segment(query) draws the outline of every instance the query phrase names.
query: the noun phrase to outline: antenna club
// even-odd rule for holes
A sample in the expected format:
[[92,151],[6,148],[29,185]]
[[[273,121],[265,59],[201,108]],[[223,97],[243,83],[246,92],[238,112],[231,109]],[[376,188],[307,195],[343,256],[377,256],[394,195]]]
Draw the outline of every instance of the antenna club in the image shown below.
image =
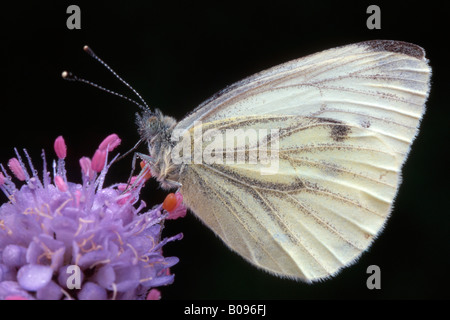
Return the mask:
[[94,57],[95,57],[95,55],[91,48],[89,46],[85,45],[83,48],[84,51],[88,54]]
[[69,72],[65,71],[63,71],[61,75],[63,79],[67,79],[69,76]]

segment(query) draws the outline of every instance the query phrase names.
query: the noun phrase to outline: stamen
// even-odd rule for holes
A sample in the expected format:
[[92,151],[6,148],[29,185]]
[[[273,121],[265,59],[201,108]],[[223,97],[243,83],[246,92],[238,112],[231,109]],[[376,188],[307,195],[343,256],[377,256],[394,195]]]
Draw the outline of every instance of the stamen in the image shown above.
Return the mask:
[[8,165],[10,169],[16,177],[18,179],[21,181],[25,181],[26,179],[26,175],[18,159],[16,158],[11,158],[8,163]]
[[112,283],[111,285],[113,289],[113,293],[112,300],[116,300],[117,292],[117,287],[115,283]]
[[99,145],[99,149],[102,150],[106,150],[109,152],[113,151],[121,142],[121,139],[116,135],[118,134],[111,134],[103,140],[103,142]]
[[5,297],[5,300],[28,300],[28,299],[19,295],[12,295]]
[[127,243],[127,246],[130,247],[130,248],[133,252],[135,254],[135,258],[133,262],[133,265],[137,264],[139,260],[139,256],[136,250],[131,244]]
[[15,147],[14,149],[16,156],[16,158],[22,169],[21,171],[22,171],[25,177],[25,179],[23,179],[28,181],[30,177],[29,176],[25,166],[19,153],[17,149]]
[[66,192],[68,189],[68,188],[67,184],[66,184],[61,176],[58,175],[54,177],[55,184],[60,191],[62,192]]
[[43,184],[44,188],[47,188],[50,183],[51,183],[50,178],[50,174],[47,170],[47,162],[44,149],[43,151],[42,149],[41,157],[43,161],[43,172],[42,170],[43,178]]
[[174,209],[168,213],[167,219],[171,219],[172,220],[184,217],[186,215],[187,211],[185,207],[183,206],[181,206],[183,199],[183,197],[181,193],[180,192],[176,192],[175,195],[177,201],[175,209]]
[[30,179],[29,185],[34,183],[34,187],[38,186],[42,187],[42,184],[38,176],[38,172],[34,167],[31,158],[25,148],[23,151],[26,157],[33,176],[34,177]]
[[92,170],[91,161],[88,157],[82,157],[79,161],[82,171],[85,176],[89,177],[89,180],[92,180],[94,176],[94,171]]
[[140,165],[142,170],[144,170],[143,177],[145,180],[149,180],[152,176],[151,171],[149,166],[146,162],[142,161],[141,160]]
[[181,193],[180,192],[176,192],[175,195],[177,199],[177,203],[176,207],[178,207],[182,204],[183,200],[183,197]]
[[177,198],[174,193],[169,193],[166,197],[163,203],[163,209],[169,212],[174,210],[177,206]]
[[11,229],[6,225],[4,220],[0,220],[0,229],[6,231],[8,235],[12,235],[13,233]]
[[76,202],[75,201],[76,205],[76,208],[79,208],[81,198],[82,194],[80,190],[76,190],[74,193],[74,195]]
[[161,298],[161,292],[157,289],[154,288],[150,290],[146,298],[146,300],[160,300]]
[[100,173],[104,167],[106,158],[107,152],[104,150],[97,149],[92,159],[91,167],[95,172]]
[[61,287],[61,291],[65,297],[69,300],[74,300],[70,295],[70,294],[63,289]]
[[92,269],[96,266],[100,264],[107,264],[111,262],[111,260],[110,259],[107,259],[103,260],[97,261],[88,267],[90,268],[88,269]]
[[116,234],[120,245],[123,246],[124,243],[120,235],[117,231],[114,231],[115,235]]
[[60,136],[55,140],[54,145],[54,149],[59,159],[65,159],[67,154],[67,147],[64,140],[62,136]]
[[74,200],[71,198],[69,199],[68,199],[65,201],[55,210],[56,214],[63,216],[62,215],[61,210],[70,202]]

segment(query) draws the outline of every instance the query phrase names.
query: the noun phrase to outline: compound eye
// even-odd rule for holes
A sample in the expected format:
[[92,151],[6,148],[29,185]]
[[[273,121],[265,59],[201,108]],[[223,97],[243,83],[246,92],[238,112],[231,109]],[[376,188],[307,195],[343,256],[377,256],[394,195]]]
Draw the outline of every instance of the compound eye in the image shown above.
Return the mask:
[[158,123],[158,118],[156,116],[152,116],[148,118],[148,126],[153,135],[154,134],[158,131],[159,128]]

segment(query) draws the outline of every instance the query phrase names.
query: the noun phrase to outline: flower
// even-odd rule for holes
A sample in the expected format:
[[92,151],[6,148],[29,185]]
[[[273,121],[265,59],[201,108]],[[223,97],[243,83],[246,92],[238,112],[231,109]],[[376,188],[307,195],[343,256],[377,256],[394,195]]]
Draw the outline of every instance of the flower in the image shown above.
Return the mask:
[[[18,180],[26,182],[18,189],[5,169],[1,164],[0,187],[10,201],[0,206],[0,299],[18,300],[41,299],[157,299],[161,296],[156,287],[167,285],[175,280],[169,269],[178,262],[178,258],[162,256],[162,247],[168,242],[181,239],[182,233],[162,240],[161,233],[169,213],[159,205],[145,212],[146,203],[142,201],[135,207],[145,180],[145,171],[133,178],[130,184],[117,184],[103,188],[105,177],[112,162],[108,164],[107,155],[121,142],[117,135],[110,135],[101,143],[92,160],[86,157],[79,160],[82,170],[82,185],[67,181],[65,162],[67,148],[62,136],[56,139],[54,146],[58,159],[53,165],[53,179],[46,168],[46,156],[42,153],[44,170],[40,179],[28,153],[24,150],[31,176],[16,149],[16,157],[8,162],[10,170]],[[177,211],[177,216],[185,216],[186,208],[177,200],[177,205],[170,209]]]

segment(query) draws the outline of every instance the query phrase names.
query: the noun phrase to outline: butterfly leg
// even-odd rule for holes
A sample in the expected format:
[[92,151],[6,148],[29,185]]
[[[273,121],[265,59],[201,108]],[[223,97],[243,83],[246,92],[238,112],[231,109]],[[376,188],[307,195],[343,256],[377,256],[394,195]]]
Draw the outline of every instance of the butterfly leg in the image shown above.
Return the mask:
[[168,179],[165,181],[172,185],[174,186],[172,187],[177,187],[177,191],[176,189],[175,193],[179,192],[182,186],[182,184],[180,182]]
[[130,189],[129,188],[134,186],[131,185],[131,181],[134,171],[135,173],[136,167],[136,161],[138,157],[145,161],[145,165],[143,169],[138,176],[138,180],[137,178],[136,181],[139,181],[146,171],[146,170],[150,168],[150,164],[154,163],[154,159],[151,156],[136,152],[136,153],[133,154],[132,164],[132,168],[128,179],[126,191]]

